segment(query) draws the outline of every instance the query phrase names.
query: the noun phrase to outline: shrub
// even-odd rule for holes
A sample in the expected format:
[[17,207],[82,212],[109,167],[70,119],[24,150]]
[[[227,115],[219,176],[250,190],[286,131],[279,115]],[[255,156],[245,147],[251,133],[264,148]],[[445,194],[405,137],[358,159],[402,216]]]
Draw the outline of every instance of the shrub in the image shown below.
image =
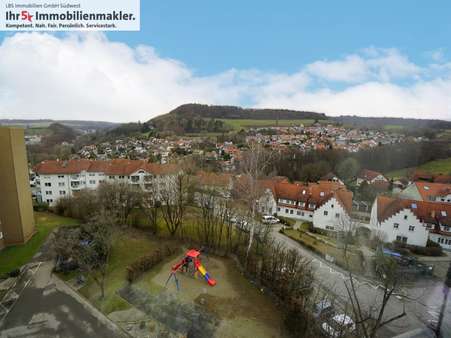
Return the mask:
[[34,211],[43,212],[48,211],[49,209],[49,205],[47,203],[41,202],[36,202],[33,206]]
[[419,255],[430,256],[441,256],[442,254],[442,248],[440,247],[426,247],[412,246],[411,248],[410,246],[410,251],[415,254]]
[[284,217],[279,216],[278,219],[279,217],[280,223],[281,223],[287,226],[292,227],[295,225],[296,221],[292,219]]
[[163,261],[163,259],[177,252],[177,248],[169,246],[166,246],[162,249],[157,249],[152,253],[141,257],[137,260],[130,264],[127,268],[127,280],[131,283],[133,282],[143,274],[151,269],[161,262]]

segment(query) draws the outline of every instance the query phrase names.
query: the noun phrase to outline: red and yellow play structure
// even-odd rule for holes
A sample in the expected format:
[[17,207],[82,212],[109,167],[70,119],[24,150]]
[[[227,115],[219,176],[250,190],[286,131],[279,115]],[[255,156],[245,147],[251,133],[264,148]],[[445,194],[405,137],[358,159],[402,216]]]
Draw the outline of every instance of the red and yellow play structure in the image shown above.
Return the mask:
[[179,290],[179,283],[176,274],[179,271],[183,271],[187,272],[189,271],[193,271],[193,273],[199,272],[210,286],[216,286],[216,280],[212,278],[206,270],[202,263],[200,259],[201,252],[195,249],[191,249],[186,253],[184,258],[178,263],[172,266],[172,270],[170,275],[165,284],[165,287],[170,280],[173,276],[176,284],[177,290]]

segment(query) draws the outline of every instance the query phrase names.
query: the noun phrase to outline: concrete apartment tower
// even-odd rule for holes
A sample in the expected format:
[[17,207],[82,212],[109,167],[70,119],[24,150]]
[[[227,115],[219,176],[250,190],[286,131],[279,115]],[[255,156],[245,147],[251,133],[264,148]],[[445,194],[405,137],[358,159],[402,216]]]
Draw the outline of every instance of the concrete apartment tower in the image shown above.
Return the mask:
[[24,129],[20,128],[0,127],[0,234],[0,251],[4,246],[22,244],[28,241],[35,232],[35,228],[31,195],[29,180],[27,159],[24,136]]

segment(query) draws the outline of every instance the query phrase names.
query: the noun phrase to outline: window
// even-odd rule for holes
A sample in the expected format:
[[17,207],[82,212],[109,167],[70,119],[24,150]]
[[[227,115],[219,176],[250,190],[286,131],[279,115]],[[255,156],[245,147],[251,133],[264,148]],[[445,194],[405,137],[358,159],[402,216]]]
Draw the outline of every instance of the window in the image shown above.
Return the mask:
[[407,220],[408,216],[406,215],[404,215],[404,220]]
[[393,227],[394,229],[398,229],[399,228],[399,224],[398,223],[394,223]]
[[99,183],[104,183],[105,180],[99,180]]
[[285,213],[287,213],[288,215],[289,211],[288,209],[287,209],[285,209]]
[[59,181],[58,186],[61,187],[65,186],[65,182],[60,182]]
[[334,226],[326,226],[326,229],[329,230],[334,230]]
[[301,212],[301,216],[305,216],[305,213],[303,212]]
[[412,209],[416,209],[417,208],[417,204],[416,203],[412,203],[411,205]]
[[114,176],[109,176],[109,179],[114,179]]
[[280,212],[281,210],[281,208],[279,207],[277,207],[277,211]]
[[328,211],[324,211],[324,216],[327,216],[328,215]]
[[321,198],[322,197],[326,194],[325,193],[321,191],[320,194]]
[[46,191],[46,193],[45,191],[46,195],[52,195],[52,191]]
[[58,178],[64,178],[64,175],[58,175]]
[[414,231],[415,230],[415,226],[409,226],[409,231]]
[[334,204],[331,204],[331,208],[334,208]]
[[403,242],[403,243],[407,243],[407,240],[408,238],[404,236],[397,236],[396,239],[396,241]]
[[446,211],[441,211],[441,215],[444,217],[448,216],[447,215]]
[[52,203],[53,201],[53,199],[47,199],[47,201],[46,199],[47,203]]
[[293,210],[290,210],[290,214],[293,214]]
[[96,184],[96,181],[94,180],[89,180],[89,184]]
[[312,214],[310,214],[309,217],[312,218]]
[[120,175],[122,176],[119,176],[119,179],[124,179],[124,176]]
[[300,211],[297,211],[297,212],[298,217],[301,213]]
[[95,176],[95,173],[89,173],[89,176]]
[[59,192],[60,195],[65,195],[66,193],[66,191],[62,190],[60,191]]
[[340,216],[339,212],[338,214],[337,212],[335,215],[335,218],[339,218]]
[[51,183],[50,182],[46,182],[45,185],[47,187],[51,187]]

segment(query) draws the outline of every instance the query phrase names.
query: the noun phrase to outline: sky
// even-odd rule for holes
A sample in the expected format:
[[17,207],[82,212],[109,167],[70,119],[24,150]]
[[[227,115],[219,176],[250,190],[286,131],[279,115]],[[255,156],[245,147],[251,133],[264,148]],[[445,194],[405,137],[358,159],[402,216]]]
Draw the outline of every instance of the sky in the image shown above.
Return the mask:
[[318,111],[333,115],[380,116],[451,119],[451,1],[365,1],[234,1],[181,0],[149,1],[141,1],[141,31],[105,33],[0,33],[0,118],[21,118],[84,119],[122,122],[144,120],[168,112],[181,104],[190,102]]

